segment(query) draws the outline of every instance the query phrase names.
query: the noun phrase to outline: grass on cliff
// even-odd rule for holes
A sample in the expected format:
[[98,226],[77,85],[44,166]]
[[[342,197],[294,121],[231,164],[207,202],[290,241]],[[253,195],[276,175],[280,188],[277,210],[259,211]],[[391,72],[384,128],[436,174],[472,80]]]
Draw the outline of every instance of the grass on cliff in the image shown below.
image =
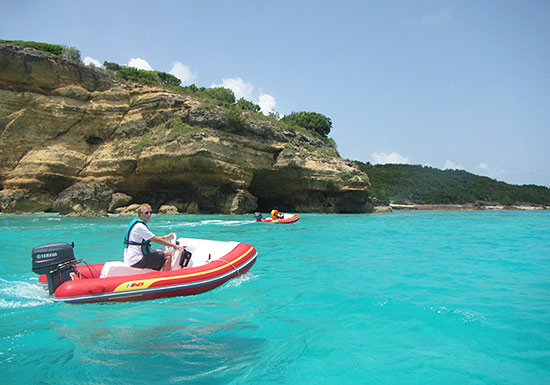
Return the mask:
[[192,126],[183,121],[180,117],[175,117],[164,123],[153,128],[150,133],[141,136],[137,143],[131,149],[133,153],[141,153],[144,148],[148,146],[154,146],[168,141],[172,141],[178,138],[188,136],[205,130],[205,128]]
[[0,43],[4,43],[33,48],[33,49],[67,59],[74,62],[80,62],[81,60],[80,51],[74,47],[70,47],[62,45],[53,44],[31,41],[9,40],[0,40]]

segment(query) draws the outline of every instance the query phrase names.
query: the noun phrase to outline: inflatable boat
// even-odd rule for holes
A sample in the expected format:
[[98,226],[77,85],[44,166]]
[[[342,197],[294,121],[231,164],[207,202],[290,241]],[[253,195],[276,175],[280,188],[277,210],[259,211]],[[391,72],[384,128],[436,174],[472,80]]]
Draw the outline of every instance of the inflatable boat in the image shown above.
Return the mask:
[[164,297],[185,296],[203,293],[218,287],[231,279],[242,275],[250,269],[256,261],[257,253],[254,247],[248,244],[230,241],[219,241],[185,238],[178,238],[177,243],[186,247],[183,251],[171,249],[173,256],[171,271],[160,271],[130,267],[121,261],[114,261],[97,264],[87,264],[83,261],[75,259],[73,249],[75,244],[63,243],[52,243],[35,247],[32,252],[32,270],[39,275],[39,283],[46,285],[54,301],[73,303],[140,301]]
[[300,218],[301,217],[297,214],[281,214],[281,218],[274,219],[270,217],[266,218],[262,218],[262,214],[260,213],[255,213],[255,218],[257,222],[269,223],[288,224],[297,222]]

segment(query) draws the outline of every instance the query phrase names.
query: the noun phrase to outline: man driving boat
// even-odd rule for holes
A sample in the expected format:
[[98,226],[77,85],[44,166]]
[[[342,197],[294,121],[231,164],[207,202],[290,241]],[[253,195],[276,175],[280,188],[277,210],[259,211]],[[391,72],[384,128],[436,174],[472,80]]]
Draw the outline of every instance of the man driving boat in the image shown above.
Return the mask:
[[148,204],[142,204],[138,209],[138,219],[134,219],[127,228],[124,240],[124,262],[131,267],[142,268],[147,268],[166,271],[171,270],[172,253],[168,250],[158,249],[152,249],[150,243],[154,242],[161,245],[170,247],[183,251],[184,247],[167,241],[175,235],[174,232],[164,236],[156,236],[149,230],[147,224],[151,218],[152,214],[152,207]]

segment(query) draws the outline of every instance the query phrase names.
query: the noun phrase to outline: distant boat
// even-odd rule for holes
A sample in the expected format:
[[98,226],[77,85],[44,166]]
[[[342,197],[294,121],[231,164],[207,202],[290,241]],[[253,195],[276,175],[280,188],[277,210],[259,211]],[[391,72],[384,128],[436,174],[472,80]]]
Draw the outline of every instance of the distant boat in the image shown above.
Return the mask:
[[301,217],[297,214],[281,214],[281,218],[274,219],[270,217],[266,218],[262,218],[262,214],[260,213],[255,213],[256,222],[271,223],[288,224],[297,222],[300,218]]

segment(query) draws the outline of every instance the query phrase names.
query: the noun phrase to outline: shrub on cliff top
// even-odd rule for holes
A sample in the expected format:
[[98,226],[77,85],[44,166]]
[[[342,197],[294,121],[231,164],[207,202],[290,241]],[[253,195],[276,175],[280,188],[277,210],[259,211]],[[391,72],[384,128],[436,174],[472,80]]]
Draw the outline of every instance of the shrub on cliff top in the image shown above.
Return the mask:
[[246,123],[241,114],[242,111],[235,105],[230,105],[226,110],[225,114],[226,124],[230,131],[239,132],[245,128]]
[[260,107],[260,106],[243,98],[242,98],[238,100],[236,104],[241,110],[246,111],[259,112],[261,108]]
[[215,87],[213,88],[209,88],[205,89],[205,93],[210,97],[223,103],[231,105],[235,104],[236,99],[234,94],[232,90],[226,88],[220,87]]
[[327,137],[332,127],[332,123],[331,119],[319,113],[311,112],[292,112],[291,114],[286,116],[281,119],[281,121],[291,125],[295,125],[310,130],[314,131],[324,137]]
[[119,66],[115,63],[111,63],[105,62],[104,64],[106,68],[115,72],[117,77],[124,80],[136,82],[142,84],[149,85],[172,86],[179,86],[182,81],[173,75],[164,72],[144,70],[133,67]]
[[122,68],[123,67],[118,64],[113,62],[104,61],[103,66],[104,64],[105,69],[108,70],[115,72],[116,72]]
[[[219,106],[229,106],[237,104],[235,96],[232,90],[222,87],[206,88],[202,87],[198,88],[193,84],[183,87],[180,79],[171,74],[159,71],[154,71],[138,69],[134,67],[121,66],[120,64],[104,61],[105,70],[112,71],[117,78],[142,84],[149,85],[161,86],[177,92],[189,93],[195,95],[205,97],[215,101]],[[242,110],[254,110],[254,104],[243,99],[237,103]]]
[[12,41],[6,40],[0,40],[0,42],[4,43],[8,43],[25,47],[30,47],[38,50],[44,52],[52,54],[57,56],[61,56],[63,52],[62,46],[58,45],[38,42],[30,41],[24,41],[16,40]]

